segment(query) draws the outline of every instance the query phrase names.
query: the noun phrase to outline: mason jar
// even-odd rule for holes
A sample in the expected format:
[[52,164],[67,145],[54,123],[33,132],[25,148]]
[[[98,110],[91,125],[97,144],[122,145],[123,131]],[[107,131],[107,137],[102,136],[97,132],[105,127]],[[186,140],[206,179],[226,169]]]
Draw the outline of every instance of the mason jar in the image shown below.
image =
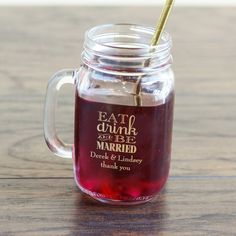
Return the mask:
[[[151,39],[154,33],[154,28],[130,24],[110,24],[94,27],[85,34],[84,50],[82,54],[82,66],[77,70],[63,70],[54,75],[48,86],[45,108],[45,139],[50,149],[59,156],[73,158],[74,174],[75,180],[79,188],[85,193],[102,202],[120,205],[126,205],[137,204],[149,201],[162,190],[168,178],[170,166],[174,100],[174,75],[171,68],[172,62],[171,49],[172,43],[170,35],[166,32],[163,33],[160,42],[157,46],[150,46]],[[74,145],[66,144],[59,139],[55,130],[55,113],[56,99],[61,86],[66,83],[71,83],[75,85],[75,108],[74,131]]]

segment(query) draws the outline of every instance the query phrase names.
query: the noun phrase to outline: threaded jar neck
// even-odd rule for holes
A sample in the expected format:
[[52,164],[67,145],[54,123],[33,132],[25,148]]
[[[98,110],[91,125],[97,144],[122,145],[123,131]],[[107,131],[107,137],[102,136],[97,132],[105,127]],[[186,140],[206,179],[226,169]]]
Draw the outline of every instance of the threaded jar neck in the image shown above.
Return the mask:
[[154,28],[137,25],[127,24],[109,24],[95,27],[88,31],[87,30],[84,46],[84,51],[82,55],[82,60],[84,64],[91,68],[109,73],[124,74],[134,73],[143,74],[153,73],[159,70],[171,66],[171,49],[172,43],[170,35],[166,32],[164,32],[158,46],[150,46],[151,39],[154,33]]

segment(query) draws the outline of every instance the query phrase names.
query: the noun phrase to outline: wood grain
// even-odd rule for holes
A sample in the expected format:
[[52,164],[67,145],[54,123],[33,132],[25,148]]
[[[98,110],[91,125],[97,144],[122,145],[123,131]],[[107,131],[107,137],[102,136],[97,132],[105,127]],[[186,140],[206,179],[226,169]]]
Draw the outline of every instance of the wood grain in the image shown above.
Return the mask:
[[[151,7],[42,7],[0,7],[0,190],[0,236],[73,235],[104,235],[124,236],[128,235],[193,236],[207,235],[226,236],[236,235],[236,147],[236,128],[235,124],[236,116],[236,82],[235,78],[236,70],[236,28],[234,23],[236,19],[235,8],[179,8],[175,9],[168,27],[173,37],[174,46],[173,50],[176,79],[176,99],[172,165],[171,176],[166,189],[160,196],[148,204],[135,207],[113,207],[100,204],[83,195],[76,187],[72,178],[72,161],[56,158],[48,150],[44,142],[42,132],[42,123],[44,96],[48,80],[52,74],[60,69],[79,67],[83,41],[85,31],[95,25],[106,23],[127,22],[148,25],[155,25],[160,9]],[[63,139],[72,141],[73,134],[73,88],[67,86],[63,91],[60,98],[57,125]]]
[[0,229],[1,235],[17,236],[60,235],[115,235],[153,235],[172,236],[183,235],[200,236],[198,235],[230,236],[235,235],[236,229],[236,178],[201,178],[195,179],[171,178],[165,191],[161,195],[151,202],[147,204],[134,207],[116,207],[99,204],[83,195],[79,192],[74,184],[72,179],[36,179],[33,181],[30,179],[16,179],[0,180],[0,189],[1,193],[0,198]]
[[[104,23],[119,22],[128,22],[149,25],[155,25],[160,9],[141,7],[93,7],[89,8],[81,7],[48,7],[40,8],[26,7],[14,8],[0,7],[0,14],[0,115],[0,137],[1,141],[0,152],[0,177],[72,177],[72,166],[71,161],[55,158],[48,150],[44,142],[42,132],[42,123],[44,96],[48,80],[53,73],[63,68],[77,68],[80,63],[80,56],[85,31],[92,26]],[[235,106],[236,102],[236,82],[235,78],[236,70],[235,64],[236,60],[236,28],[234,22],[236,22],[235,8],[176,8],[167,29],[173,34],[174,46],[173,50],[174,58],[174,67],[176,75],[176,99],[172,167],[171,175],[178,176],[184,175],[227,176],[235,176],[236,170],[235,156],[236,128],[235,124],[236,114]],[[59,131],[64,139],[72,141],[73,133],[73,88],[67,87],[61,96],[57,122]]]

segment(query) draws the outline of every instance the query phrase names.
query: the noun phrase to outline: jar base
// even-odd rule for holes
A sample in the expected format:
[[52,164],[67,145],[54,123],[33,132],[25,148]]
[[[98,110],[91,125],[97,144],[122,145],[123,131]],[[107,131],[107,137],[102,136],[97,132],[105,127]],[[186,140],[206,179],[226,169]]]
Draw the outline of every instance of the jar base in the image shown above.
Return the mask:
[[88,195],[98,202],[110,205],[121,206],[132,206],[137,205],[144,204],[152,200],[155,196],[147,196],[141,198],[143,199],[125,200],[117,200],[106,198],[103,196],[97,196],[100,194],[94,193],[82,187],[78,182],[76,178],[77,177],[74,177],[77,187],[84,193]]
[[102,203],[109,204],[109,205],[122,206],[132,206],[137,205],[144,204],[152,200],[155,197],[150,197],[144,200],[140,200],[128,201],[118,200],[114,200],[103,198],[98,198],[90,195],[92,198]]

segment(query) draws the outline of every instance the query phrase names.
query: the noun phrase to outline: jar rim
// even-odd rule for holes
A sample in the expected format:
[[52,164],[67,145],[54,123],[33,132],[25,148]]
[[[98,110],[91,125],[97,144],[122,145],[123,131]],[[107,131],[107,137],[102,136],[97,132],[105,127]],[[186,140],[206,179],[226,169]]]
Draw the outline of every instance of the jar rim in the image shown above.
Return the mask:
[[[172,44],[171,36],[168,32],[164,31],[162,34],[161,39],[158,45],[152,46],[149,43],[155,31],[153,27],[144,26],[144,25],[124,23],[117,23],[115,24],[105,24],[96,26],[92,28],[86,32],[86,39],[84,47],[88,49],[92,49],[94,51],[99,48],[98,52],[102,52],[112,50],[119,50],[119,54],[125,53],[126,56],[127,51],[135,52],[143,56],[150,56],[154,54],[162,52],[171,48]],[[123,45],[114,45],[102,42],[100,39],[107,36],[113,37],[123,36],[125,36],[121,34],[126,30],[126,34],[133,33],[128,37],[132,38],[132,36],[135,40],[142,39],[141,36],[145,37],[148,42],[136,45],[131,47],[131,44]],[[115,34],[115,30],[117,33]]]

